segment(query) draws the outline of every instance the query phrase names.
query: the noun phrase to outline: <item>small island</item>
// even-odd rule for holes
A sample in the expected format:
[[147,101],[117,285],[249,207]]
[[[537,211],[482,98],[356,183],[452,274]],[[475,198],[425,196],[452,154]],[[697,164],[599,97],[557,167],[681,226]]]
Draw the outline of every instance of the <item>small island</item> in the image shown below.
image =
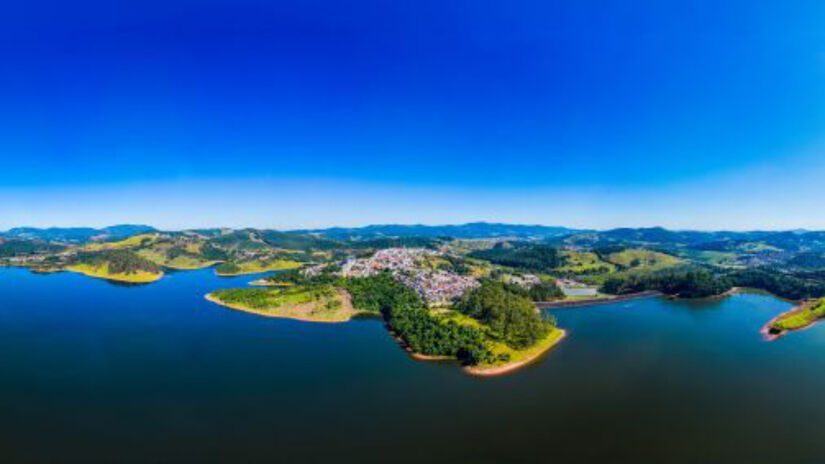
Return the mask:
[[823,318],[825,318],[825,298],[819,299],[811,299],[803,301],[800,305],[788,311],[781,314],[770,321],[764,326],[761,332],[767,340],[773,340],[782,336],[791,331],[804,329],[811,326]]

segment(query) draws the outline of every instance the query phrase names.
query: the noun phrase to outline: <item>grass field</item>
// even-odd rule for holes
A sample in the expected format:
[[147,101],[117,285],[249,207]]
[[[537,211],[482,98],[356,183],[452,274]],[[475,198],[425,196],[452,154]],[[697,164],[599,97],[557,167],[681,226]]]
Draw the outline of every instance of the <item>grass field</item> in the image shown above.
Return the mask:
[[349,295],[346,291],[329,286],[308,288],[299,286],[292,287],[227,289],[213,292],[205,296],[208,300],[227,307],[269,317],[287,318],[317,322],[342,322],[350,320],[353,316],[359,313],[352,306]]
[[500,367],[504,365],[519,364],[525,361],[533,359],[545,352],[559,341],[565,333],[562,329],[554,328],[545,339],[541,340],[534,345],[524,350],[516,350],[501,342],[489,342],[488,346],[496,357],[503,354],[509,355],[509,361],[503,363],[483,364],[479,365],[480,368]]
[[254,260],[256,261],[249,261],[234,263],[239,269],[239,270],[232,272],[222,272],[216,269],[216,274],[222,276],[233,276],[260,273],[278,270],[283,270],[294,269],[299,267],[303,264],[297,261],[281,260],[276,260],[264,262]]
[[583,274],[597,272],[606,269],[607,273],[614,272],[616,268],[615,264],[601,260],[597,254],[593,252],[577,251],[561,251],[566,261],[565,265],[554,270],[561,273],[568,273]]
[[141,235],[136,235],[123,240],[112,242],[93,243],[79,247],[84,251],[91,251],[112,250],[129,248],[138,246],[149,243],[152,243],[158,239],[159,234],[139,234]]
[[817,300],[809,301],[804,303],[799,307],[781,315],[771,324],[771,328],[778,331],[791,330],[797,330],[808,326],[825,316],[825,298]]
[[156,281],[163,277],[163,273],[154,273],[143,271],[138,271],[134,273],[126,274],[116,274],[108,272],[108,265],[97,266],[93,266],[86,264],[79,264],[66,267],[70,271],[80,273],[90,277],[100,278],[117,281],[133,283],[147,283]]
[[[554,328],[545,339],[526,349],[520,350],[514,349],[502,342],[489,339],[486,341],[486,345],[497,358],[500,355],[509,355],[509,360],[505,362],[500,361],[486,364],[481,364],[470,370],[471,373],[483,374],[482,370],[493,368],[500,368],[504,366],[514,365],[517,366],[540,355],[558,342],[564,334],[564,331],[558,328]],[[445,323],[448,321],[453,321],[460,325],[467,326],[483,330],[485,330],[485,326],[475,319],[453,310],[441,310],[434,313]]]
[[612,263],[627,268],[643,268],[651,270],[675,266],[681,264],[683,261],[677,257],[655,251],[642,249],[628,249],[622,251],[609,254],[607,260]]
[[166,252],[167,248],[162,248],[159,246],[155,247],[142,249],[137,251],[138,255],[158,265],[174,269],[184,270],[199,269],[211,266],[219,261],[205,261],[189,255],[181,255],[169,260]]

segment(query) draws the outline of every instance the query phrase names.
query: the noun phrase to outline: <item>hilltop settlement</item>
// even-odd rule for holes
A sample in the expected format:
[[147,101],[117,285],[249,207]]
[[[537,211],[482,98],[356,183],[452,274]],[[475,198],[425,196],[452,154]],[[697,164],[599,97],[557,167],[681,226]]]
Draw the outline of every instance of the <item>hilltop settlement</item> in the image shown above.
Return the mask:
[[25,267],[36,273],[73,272],[126,285],[146,285],[164,278],[167,272],[207,268],[219,276],[256,275],[250,286],[218,290],[205,295],[208,300],[224,307],[268,317],[289,318],[312,322],[341,323],[358,316],[379,317],[410,356],[424,360],[457,359],[471,375],[499,375],[538,360],[563,338],[566,332],[540,308],[575,306],[653,295],[687,298],[723,296],[744,288],[756,288],[800,303],[797,308],[766,323],[763,333],[768,340],[805,327],[825,316],[825,232],[683,232],[657,228],[592,231],[547,227],[477,223],[457,226],[370,226],[365,228],[295,231],[210,229],[165,232],[146,226],[116,226],[104,229],[13,229],[0,235],[0,266]]

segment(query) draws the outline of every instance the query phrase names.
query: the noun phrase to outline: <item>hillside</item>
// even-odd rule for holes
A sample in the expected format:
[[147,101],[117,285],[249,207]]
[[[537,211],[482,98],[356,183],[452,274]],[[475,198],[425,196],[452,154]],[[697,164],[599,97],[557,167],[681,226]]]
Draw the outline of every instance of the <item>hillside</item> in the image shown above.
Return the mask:
[[130,251],[124,250],[113,250],[115,251],[87,252],[77,254],[65,268],[70,271],[81,273],[87,276],[132,283],[146,283],[156,281],[163,277],[163,273],[160,267]]
[[491,238],[504,237],[526,239],[543,239],[568,235],[581,232],[581,230],[552,226],[507,224],[497,223],[478,222],[456,225],[442,225],[438,226],[417,224],[418,225],[373,225],[351,228],[335,228],[293,231],[297,233],[310,233],[329,238],[340,240],[357,240],[372,239],[384,237],[442,237],[465,238]]

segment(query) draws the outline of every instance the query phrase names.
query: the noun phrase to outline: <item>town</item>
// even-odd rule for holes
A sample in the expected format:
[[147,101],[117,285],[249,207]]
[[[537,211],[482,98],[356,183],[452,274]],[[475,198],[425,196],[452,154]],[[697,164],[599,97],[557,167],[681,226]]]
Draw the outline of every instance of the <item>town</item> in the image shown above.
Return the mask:
[[365,277],[388,271],[400,282],[416,291],[430,307],[446,306],[458,299],[466,292],[481,285],[474,277],[461,275],[449,270],[434,268],[430,265],[430,261],[442,257],[444,253],[422,248],[390,248],[377,251],[370,258],[354,259],[349,259],[342,266],[342,275],[349,277]]

